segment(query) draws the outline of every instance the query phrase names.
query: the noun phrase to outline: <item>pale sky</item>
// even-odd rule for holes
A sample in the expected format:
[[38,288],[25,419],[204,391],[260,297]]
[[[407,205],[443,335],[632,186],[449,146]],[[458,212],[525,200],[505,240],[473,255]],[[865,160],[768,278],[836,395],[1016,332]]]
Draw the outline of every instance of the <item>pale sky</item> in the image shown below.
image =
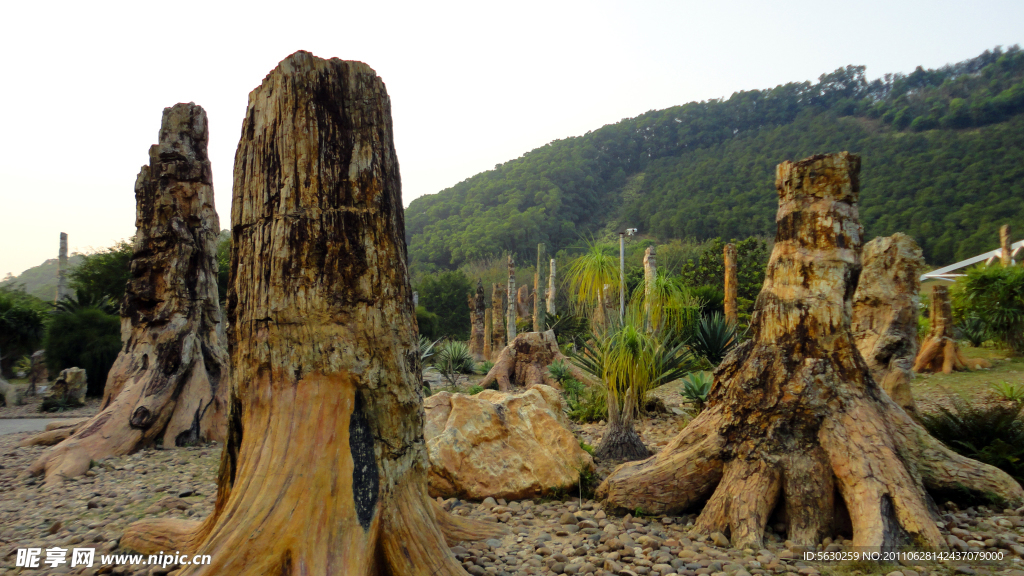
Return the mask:
[[405,205],[418,196],[434,193],[553,140],[581,134],[650,110],[808,79],[849,64],[866,65],[869,78],[964,60],[999,45],[1024,44],[1024,3],[1019,0],[816,2],[601,1],[573,2],[480,2],[469,2],[80,2],[5,2],[0,10],[0,52],[6,56],[0,88],[0,107],[4,112],[0,142],[0,276],[18,273],[57,255],[60,231],[68,232],[71,251],[102,249],[134,234],[134,180],[157,136],[163,107],[193,101],[206,109],[211,127],[210,149],[221,228],[229,228],[232,164],[249,93],[279,61],[300,48],[321,56],[365,61],[383,78],[391,98]]

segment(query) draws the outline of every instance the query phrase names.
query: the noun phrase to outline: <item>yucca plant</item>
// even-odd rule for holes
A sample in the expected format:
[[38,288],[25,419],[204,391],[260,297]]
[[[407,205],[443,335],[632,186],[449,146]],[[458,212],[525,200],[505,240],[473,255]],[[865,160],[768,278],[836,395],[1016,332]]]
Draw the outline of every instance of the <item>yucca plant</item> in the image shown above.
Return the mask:
[[1018,404],[1024,403],[1024,384],[1015,384],[1004,381],[999,382],[1001,383],[991,385],[998,396],[1005,400],[1014,402]]
[[[618,260],[595,243],[589,243],[587,251],[572,261],[567,270],[567,277],[575,313],[589,317],[598,306],[605,302],[606,294],[618,294],[621,279]],[[596,325],[592,322],[592,327],[595,331],[607,329],[606,325]],[[611,324],[611,318],[605,324]]]
[[702,318],[698,324],[691,343],[691,347],[695,353],[704,358],[711,367],[717,367],[725,356],[737,342],[736,333],[736,326],[728,322],[723,314],[716,312]]
[[688,375],[682,381],[683,385],[682,396],[686,399],[688,403],[693,404],[697,414],[702,411],[706,402],[714,380],[705,372],[700,372],[693,372]]

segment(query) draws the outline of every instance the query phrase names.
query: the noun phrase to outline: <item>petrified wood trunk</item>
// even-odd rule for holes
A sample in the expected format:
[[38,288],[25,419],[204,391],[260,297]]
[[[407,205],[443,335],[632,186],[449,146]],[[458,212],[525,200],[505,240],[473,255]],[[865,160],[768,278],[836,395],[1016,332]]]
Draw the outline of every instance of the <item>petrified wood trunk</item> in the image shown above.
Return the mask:
[[724,306],[725,318],[728,323],[734,326],[738,323],[738,309],[737,302],[738,288],[737,265],[737,255],[735,246],[731,243],[724,246]]
[[930,332],[922,343],[912,368],[914,372],[944,373],[949,374],[956,370],[960,371],[965,370],[992,367],[988,360],[967,358],[959,348],[953,333],[954,326],[950,301],[947,286],[936,284],[932,290],[930,314]]
[[850,334],[851,301],[860,268],[861,229],[857,214],[859,158],[846,152],[779,164],[776,183],[779,195],[778,230],[763,289],[757,300],[751,324],[752,339],[732,350],[717,370],[707,408],[655,457],[618,467],[597,490],[611,505],[658,514],[674,513],[698,505],[710,496],[693,529],[698,533],[729,531],[735,547],[759,549],[765,525],[777,505],[784,508],[788,526],[787,538],[799,545],[815,545],[834,531],[834,496],[839,495],[852,523],[854,546],[889,548],[904,543],[939,548],[946,546],[928,504],[926,489],[962,488],[1021,502],[1024,491],[1011,477],[996,468],[959,456],[928,435],[876,385]]
[[546,312],[551,315],[556,315],[556,304],[555,300],[556,296],[556,263],[555,259],[550,259],[550,272],[548,286],[546,305]]
[[230,430],[222,458],[215,511],[201,524],[169,520],[144,521],[131,526],[120,543],[137,550],[185,550],[212,555],[213,565],[185,567],[180,574],[247,575],[465,574],[444,540],[436,505],[427,495],[421,376],[405,242],[398,164],[393,146],[390,103],[382,81],[365,63],[320,59],[300,50],[279,64],[251,94],[235,161],[232,224],[231,286],[228,297],[232,365]]
[[492,309],[489,308],[484,311],[484,323],[483,346],[483,359],[489,361],[492,356],[492,344],[493,328]]
[[26,394],[32,396],[36,395],[36,386],[39,384],[45,384],[49,379],[49,374],[45,358],[45,350],[36,350],[31,357],[31,365],[29,383]]
[[55,302],[59,302],[65,298],[70,297],[70,292],[68,286],[67,274],[68,260],[68,235],[62,231],[60,235],[58,261],[58,280],[55,298]]
[[509,254],[507,263],[508,271],[506,323],[506,341],[510,343],[516,338],[516,324],[517,314],[514,261],[513,256]]
[[650,326],[652,314],[651,308],[653,292],[657,276],[657,268],[655,246],[649,246],[645,251],[643,259],[645,299],[645,305],[644,310],[645,318],[645,322],[651,330],[659,327]]
[[1002,266],[1008,267],[1013,265],[1011,235],[1011,230],[1008,224],[1000,227],[1000,244],[1001,248],[1000,253],[1000,261]]
[[469,303],[471,310],[471,320],[470,351],[476,361],[481,361],[485,359],[484,349],[485,329],[485,317],[484,319],[485,305],[484,291],[481,280],[478,280],[477,288],[474,294],[469,297]]
[[535,385],[544,384],[561,389],[558,383],[547,374],[547,367],[557,361],[561,361],[569,368],[575,379],[589,384],[593,381],[587,374],[572,363],[560,352],[553,330],[543,332],[529,332],[518,335],[509,346],[502,349],[495,364],[479,385],[486,387],[496,382],[500,391],[507,392],[514,386],[529,388]]
[[532,322],[531,299],[531,293],[528,285],[524,284],[519,287],[516,293],[516,309],[517,317],[520,318],[526,319]]
[[546,329],[543,289],[542,263],[544,259],[544,244],[538,244],[537,266],[534,278],[533,305],[533,332],[544,332]]
[[916,419],[918,415],[910,386],[913,375],[912,368],[918,347],[917,333],[919,278],[924,266],[923,251],[912,238],[902,233],[897,233],[892,236],[876,238],[864,245],[862,256],[862,269],[853,302],[851,331],[857,348],[867,363],[874,379],[890,397]]
[[28,470],[32,473],[45,473],[47,483],[86,472],[91,461],[130,453],[161,438],[165,446],[182,446],[225,438],[229,366],[217,286],[218,268],[216,257],[220,223],[215,209],[211,166],[207,153],[208,134],[207,117],[203,108],[189,102],[164,109],[158,144],[150,147],[150,166],[143,166],[135,183],[137,229],[129,279],[121,309],[123,347],[107,376],[101,412],[69,438],[42,455]]
[[492,298],[491,313],[493,326],[489,337],[491,341],[491,355],[486,359],[494,361],[494,356],[505,347],[506,339],[505,323],[506,313],[507,287],[501,284],[497,283],[492,285]]

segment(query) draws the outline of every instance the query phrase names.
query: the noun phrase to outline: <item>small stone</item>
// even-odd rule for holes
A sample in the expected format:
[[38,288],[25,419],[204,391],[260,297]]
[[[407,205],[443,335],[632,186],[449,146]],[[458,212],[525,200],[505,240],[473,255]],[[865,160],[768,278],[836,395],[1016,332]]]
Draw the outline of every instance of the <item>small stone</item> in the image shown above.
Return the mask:
[[577,523],[577,519],[572,513],[566,512],[561,515],[559,523],[563,525],[571,525]]
[[496,501],[493,497],[486,497],[480,505],[489,510],[498,505]]
[[962,566],[957,566],[954,573],[959,574],[974,575],[978,573],[972,568],[963,564]]
[[58,520],[51,525],[48,530],[49,535],[55,534],[62,528],[63,524],[62,522]]
[[731,545],[730,541],[725,535],[720,532],[713,532],[710,537],[714,545],[718,547],[730,547]]

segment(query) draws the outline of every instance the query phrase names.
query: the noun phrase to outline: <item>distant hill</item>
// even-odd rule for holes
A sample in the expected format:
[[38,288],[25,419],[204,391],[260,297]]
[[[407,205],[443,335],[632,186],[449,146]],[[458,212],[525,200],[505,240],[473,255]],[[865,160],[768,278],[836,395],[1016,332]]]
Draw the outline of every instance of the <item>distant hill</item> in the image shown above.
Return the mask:
[[600,237],[627,225],[659,239],[741,238],[775,233],[774,168],[780,161],[800,159],[812,154],[848,150],[862,155],[860,215],[868,238],[901,231],[916,237],[930,265],[946,264],[996,247],[999,225],[1016,222],[1015,230],[1024,230],[1024,53],[1016,46],[1004,51],[998,48],[961,63],[868,81],[863,67],[849,66],[821,76],[817,83],[791,83],[771,89],[739,92],[726,99],[691,103],[627,119],[580,136],[555,141],[433,195],[416,198],[405,212],[410,259],[421,270],[448,268],[508,252],[530,257],[540,241],[553,253],[591,235]]
[[[39,265],[28,269],[17,276],[10,276],[0,281],[0,286],[17,286],[24,285],[25,292],[29,294],[50,302],[54,301],[56,297],[57,279],[59,267],[57,257],[45,261]],[[85,258],[80,254],[75,254],[68,257],[69,272],[79,265]]]

